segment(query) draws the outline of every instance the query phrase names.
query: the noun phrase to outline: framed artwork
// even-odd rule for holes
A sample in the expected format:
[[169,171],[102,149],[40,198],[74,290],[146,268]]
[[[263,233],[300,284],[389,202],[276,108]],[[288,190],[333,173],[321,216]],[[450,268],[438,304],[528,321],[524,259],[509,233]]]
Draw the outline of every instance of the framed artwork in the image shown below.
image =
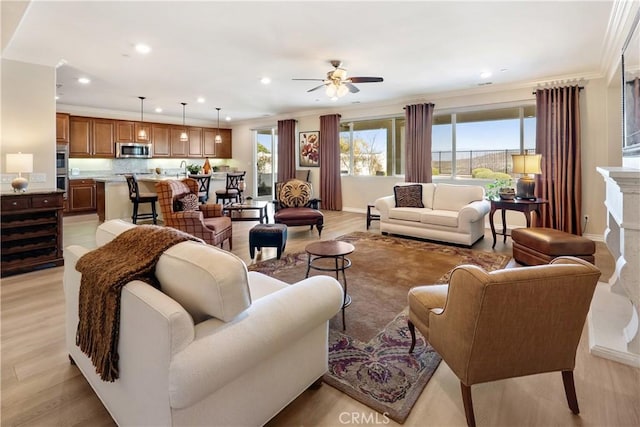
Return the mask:
[[308,131],[306,132],[299,132],[299,139],[300,147],[299,156],[299,166],[312,167],[319,167],[319,131]]

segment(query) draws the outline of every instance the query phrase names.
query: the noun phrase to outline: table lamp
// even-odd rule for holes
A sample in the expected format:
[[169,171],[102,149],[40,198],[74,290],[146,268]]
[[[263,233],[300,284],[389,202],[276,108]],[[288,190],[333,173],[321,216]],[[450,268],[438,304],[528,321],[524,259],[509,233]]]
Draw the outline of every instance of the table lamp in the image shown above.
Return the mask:
[[21,173],[33,173],[33,154],[24,154],[20,152],[16,154],[6,154],[6,173],[18,173],[18,176],[11,183],[15,193],[20,191],[25,192],[28,186],[28,180],[22,177]]
[[517,182],[516,195],[516,199],[527,200],[535,200],[535,178],[530,175],[535,174],[541,174],[541,155],[537,154],[529,154],[526,150],[524,154],[517,154],[512,155],[513,169],[513,173],[524,174]]

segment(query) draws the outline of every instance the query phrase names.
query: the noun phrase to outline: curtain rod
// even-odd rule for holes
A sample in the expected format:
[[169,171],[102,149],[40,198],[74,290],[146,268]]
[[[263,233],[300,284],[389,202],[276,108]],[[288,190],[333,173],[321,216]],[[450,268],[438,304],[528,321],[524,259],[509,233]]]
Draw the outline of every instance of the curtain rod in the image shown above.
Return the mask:
[[[559,86],[549,86],[551,87],[540,88],[532,92],[532,95],[536,95],[536,91],[539,90],[544,89],[548,89],[559,88]],[[584,86],[578,86],[579,91],[580,91],[584,89]]]

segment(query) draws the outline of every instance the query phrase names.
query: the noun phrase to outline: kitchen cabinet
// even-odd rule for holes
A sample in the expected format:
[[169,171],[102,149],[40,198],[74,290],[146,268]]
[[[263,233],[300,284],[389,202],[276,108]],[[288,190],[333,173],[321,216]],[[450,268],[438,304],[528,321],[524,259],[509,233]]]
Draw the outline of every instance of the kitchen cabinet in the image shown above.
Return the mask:
[[62,235],[63,201],[63,191],[40,190],[30,191],[23,193],[9,193],[1,195],[1,225],[2,229],[0,275],[5,276],[31,271],[36,269],[63,265]]
[[153,144],[153,157],[171,157],[171,149],[169,127],[168,125],[152,124],[151,127],[151,140]]
[[185,128],[181,127],[175,127],[171,126],[170,129],[170,137],[171,157],[188,157],[188,141],[181,141],[180,136],[182,132]]
[[63,113],[56,113],[56,137],[57,143],[69,143],[69,121],[70,117],[69,114]]
[[202,143],[203,133],[203,128],[190,127],[188,130],[189,139],[188,143],[189,147],[189,157],[202,157],[203,155]]
[[[151,135],[151,123],[143,123],[131,121],[127,121],[115,120],[115,129],[116,133],[115,138],[115,142],[135,142],[148,143]],[[147,139],[141,139],[137,137],[141,129],[144,129],[147,135]]]
[[73,214],[78,213],[89,213],[96,212],[97,208],[97,193],[96,184],[93,179],[73,179],[69,181],[69,190],[68,195],[69,213]]
[[222,139],[222,143],[218,144],[215,143],[215,137],[218,132],[218,129],[205,128],[203,131],[203,157],[227,159],[232,158],[231,141],[231,129],[220,129],[219,132]]
[[74,158],[115,158],[115,149],[114,145],[115,137],[115,129],[114,120],[104,119],[96,119],[84,117],[71,116],[69,126],[69,157]]

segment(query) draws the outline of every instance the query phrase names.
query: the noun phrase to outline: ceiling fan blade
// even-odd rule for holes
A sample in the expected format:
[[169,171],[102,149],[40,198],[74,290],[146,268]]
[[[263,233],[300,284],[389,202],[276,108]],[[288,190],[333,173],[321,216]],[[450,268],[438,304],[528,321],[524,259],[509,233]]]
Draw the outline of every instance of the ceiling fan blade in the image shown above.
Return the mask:
[[348,82],[344,82],[344,84],[349,90],[349,92],[354,93],[360,92],[359,91],[359,89],[351,83]]
[[312,79],[298,78],[294,78],[291,80],[298,81],[324,81],[324,79]]
[[350,77],[349,80],[353,83],[362,83],[379,82],[383,82],[383,78],[381,77]]
[[320,85],[309,90],[306,92],[311,92],[317,90],[326,86],[326,84],[321,84],[323,85]]

